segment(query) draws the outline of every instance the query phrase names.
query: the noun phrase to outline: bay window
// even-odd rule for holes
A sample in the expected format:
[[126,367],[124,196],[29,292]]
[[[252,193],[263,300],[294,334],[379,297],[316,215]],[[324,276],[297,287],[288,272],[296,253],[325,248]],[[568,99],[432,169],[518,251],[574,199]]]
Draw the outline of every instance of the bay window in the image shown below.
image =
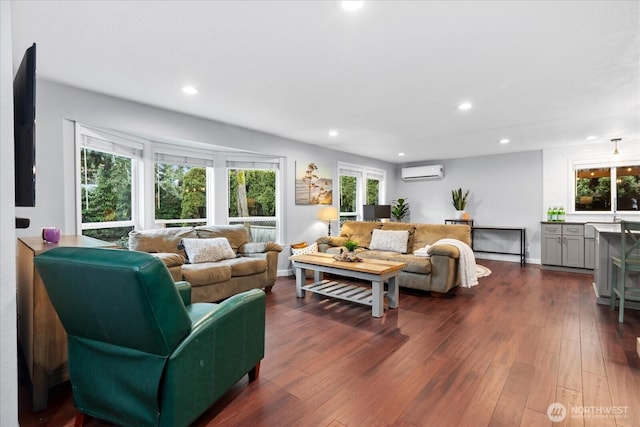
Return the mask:
[[80,227],[82,234],[125,246],[129,231],[135,227],[137,214],[138,177],[143,150],[143,145],[137,141],[125,139],[118,136],[87,128],[79,127],[76,135],[79,142],[77,157],[79,163],[78,190]]
[[154,189],[155,223],[164,227],[206,225],[211,198],[213,157],[210,153],[192,151],[159,145],[155,145],[155,178]]
[[228,196],[228,224],[243,224],[247,229],[252,242],[279,241],[278,211],[279,199],[279,159],[261,159],[231,158],[227,160]]

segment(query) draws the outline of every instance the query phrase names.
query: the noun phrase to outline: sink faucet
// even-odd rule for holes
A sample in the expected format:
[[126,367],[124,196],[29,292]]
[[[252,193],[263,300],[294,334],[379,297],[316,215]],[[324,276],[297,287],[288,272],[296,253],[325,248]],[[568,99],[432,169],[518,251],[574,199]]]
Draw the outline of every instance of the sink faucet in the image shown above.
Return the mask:
[[617,214],[615,211],[613,217],[613,222],[616,223],[617,223],[621,222],[622,218],[618,215]]

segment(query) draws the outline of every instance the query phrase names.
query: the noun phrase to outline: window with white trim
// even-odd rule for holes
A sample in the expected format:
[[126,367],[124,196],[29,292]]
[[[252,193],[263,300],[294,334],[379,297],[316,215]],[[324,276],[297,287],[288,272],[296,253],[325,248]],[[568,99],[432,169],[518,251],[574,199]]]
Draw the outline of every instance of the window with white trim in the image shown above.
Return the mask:
[[163,227],[203,225],[207,223],[208,209],[212,199],[211,195],[214,157],[211,153],[184,149],[165,145],[154,144],[155,155],[154,174],[155,178],[154,191],[155,223]]
[[357,220],[362,218],[362,206],[365,204],[381,204],[385,198],[385,187],[386,171],[340,162],[338,165],[339,172],[340,196],[340,224],[347,220]]
[[227,159],[228,218],[229,224],[243,224],[249,233],[252,242],[279,241],[279,185],[280,159],[262,159],[234,157]]
[[137,198],[138,194],[138,179],[144,147],[142,143],[113,134],[84,127],[77,127],[78,170],[79,210],[80,228],[83,235],[124,245],[128,237],[128,232],[134,229],[136,223],[138,208]]
[[614,166],[605,164],[597,165],[574,165],[575,183],[574,191],[575,197],[574,212],[637,212],[640,199],[640,164],[636,161],[619,164]]

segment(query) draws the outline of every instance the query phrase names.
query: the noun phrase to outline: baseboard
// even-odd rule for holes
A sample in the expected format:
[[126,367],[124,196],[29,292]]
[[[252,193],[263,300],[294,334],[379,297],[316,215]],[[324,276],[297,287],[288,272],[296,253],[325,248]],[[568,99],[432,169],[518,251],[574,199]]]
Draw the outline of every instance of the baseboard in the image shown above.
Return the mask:
[[278,270],[277,273],[277,277],[281,277],[294,276],[295,274],[293,270],[292,269],[288,269],[286,270]]

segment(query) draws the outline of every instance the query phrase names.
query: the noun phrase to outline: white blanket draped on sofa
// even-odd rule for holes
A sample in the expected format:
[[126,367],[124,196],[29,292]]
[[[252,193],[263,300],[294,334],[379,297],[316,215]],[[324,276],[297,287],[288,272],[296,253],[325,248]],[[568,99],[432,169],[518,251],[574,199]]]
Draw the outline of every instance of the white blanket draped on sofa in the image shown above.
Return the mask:
[[446,244],[457,247],[460,252],[459,265],[459,275],[461,279],[461,286],[469,288],[478,285],[476,266],[475,257],[473,252],[469,245],[459,240],[455,239],[445,238],[446,239],[441,239],[434,243],[434,245],[441,244]]

